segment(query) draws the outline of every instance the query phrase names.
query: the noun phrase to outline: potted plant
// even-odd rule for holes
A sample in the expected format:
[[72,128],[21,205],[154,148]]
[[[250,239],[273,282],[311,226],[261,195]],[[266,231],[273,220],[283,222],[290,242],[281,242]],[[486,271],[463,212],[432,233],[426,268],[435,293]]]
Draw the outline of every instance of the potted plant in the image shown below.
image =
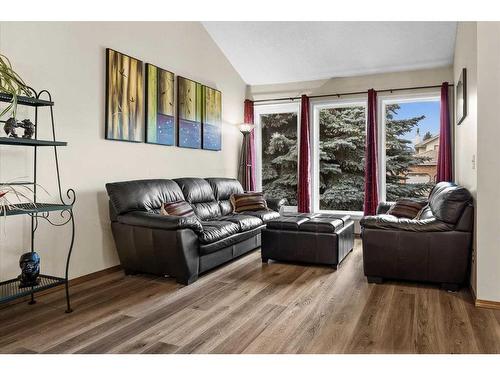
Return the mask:
[[0,114],[0,118],[9,112],[11,113],[11,117],[15,119],[17,108],[18,96],[23,95],[31,97],[33,93],[23,80],[13,69],[9,59],[4,55],[0,54],[0,92],[8,94],[12,96],[12,99],[10,103]]

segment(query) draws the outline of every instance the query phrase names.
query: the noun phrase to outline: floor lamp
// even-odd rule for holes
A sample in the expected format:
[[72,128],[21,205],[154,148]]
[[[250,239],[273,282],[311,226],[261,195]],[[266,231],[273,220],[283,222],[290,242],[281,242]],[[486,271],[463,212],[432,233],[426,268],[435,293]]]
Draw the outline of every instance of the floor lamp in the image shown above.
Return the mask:
[[238,178],[242,185],[245,191],[250,191],[250,185],[251,161],[249,157],[250,147],[250,133],[256,125],[246,123],[239,125],[239,129],[243,136],[243,141],[241,149],[240,158]]

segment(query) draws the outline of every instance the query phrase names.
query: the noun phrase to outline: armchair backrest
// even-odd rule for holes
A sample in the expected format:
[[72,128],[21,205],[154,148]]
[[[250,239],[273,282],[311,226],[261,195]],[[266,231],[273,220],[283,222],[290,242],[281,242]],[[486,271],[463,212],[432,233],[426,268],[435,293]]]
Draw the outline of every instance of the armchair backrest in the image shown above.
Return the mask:
[[450,182],[439,182],[432,190],[429,196],[429,207],[431,210],[434,217],[443,222],[456,225],[459,221],[464,213],[465,209],[472,204],[472,197],[468,190],[463,187]]

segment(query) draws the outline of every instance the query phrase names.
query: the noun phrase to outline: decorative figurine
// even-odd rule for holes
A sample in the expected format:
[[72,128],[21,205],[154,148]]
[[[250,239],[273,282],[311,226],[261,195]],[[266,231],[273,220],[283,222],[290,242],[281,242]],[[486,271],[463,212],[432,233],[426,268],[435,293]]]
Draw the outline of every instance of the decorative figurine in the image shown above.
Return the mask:
[[18,134],[17,136],[15,129],[19,126],[18,125],[15,118],[11,117],[13,118],[10,118],[6,121],[4,126],[4,130],[8,137],[18,138]]
[[22,138],[27,139],[31,139],[33,136],[35,132],[35,126],[29,119],[25,119],[20,123],[18,123],[19,126],[23,128],[24,128],[24,134],[22,137]]
[[19,264],[22,271],[21,275],[18,277],[20,281],[19,287],[22,288],[35,286],[39,284],[38,278],[40,271],[40,259],[39,255],[35,252],[29,252],[24,254],[20,257]]

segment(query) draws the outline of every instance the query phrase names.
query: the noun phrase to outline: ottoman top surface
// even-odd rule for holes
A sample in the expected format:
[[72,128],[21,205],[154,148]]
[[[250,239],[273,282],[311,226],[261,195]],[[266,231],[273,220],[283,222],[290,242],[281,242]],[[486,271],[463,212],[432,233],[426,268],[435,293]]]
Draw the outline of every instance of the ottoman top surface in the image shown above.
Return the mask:
[[321,233],[336,233],[339,229],[343,228],[345,223],[350,219],[349,215],[312,214],[287,214],[268,222],[266,227],[269,229],[284,230],[290,230]]

